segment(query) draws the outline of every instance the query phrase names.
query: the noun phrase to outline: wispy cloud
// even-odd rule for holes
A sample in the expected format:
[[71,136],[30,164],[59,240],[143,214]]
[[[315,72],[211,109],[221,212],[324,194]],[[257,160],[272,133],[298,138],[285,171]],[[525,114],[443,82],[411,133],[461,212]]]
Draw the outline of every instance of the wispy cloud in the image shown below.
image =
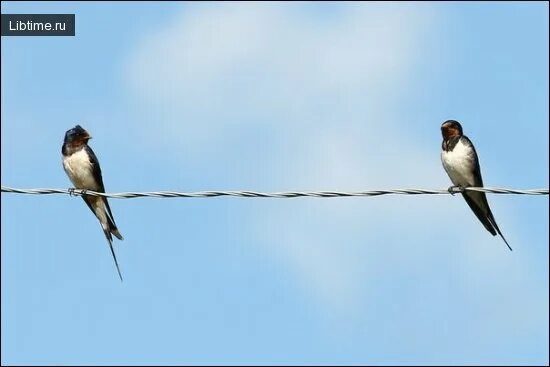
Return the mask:
[[[203,163],[215,162],[220,153],[237,161],[246,160],[243,170],[253,171],[253,167],[269,164],[268,186],[279,189],[359,189],[368,187],[441,186],[449,184],[439,162],[438,121],[434,121],[434,136],[417,137],[398,111],[399,90],[408,84],[422,56],[425,36],[429,32],[437,32],[437,23],[429,7],[370,4],[354,5],[316,13],[303,11],[310,5],[238,4],[188,7],[162,30],[147,37],[129,58],[127,79],[136,99],[162,122],[154,125],[162,139],[153,143],[172,141],[172,150],[200,157]],[[421,202],[408,198],[385,198],[348,201],[296,202],[291,209],[285,204],[273,205],[270,210],[253,218],[259,243],[265,243],[323,308],[344,315],[354,315],[373,301],[364,299],[365,292],[374,296],[385,290],[392,278],[406,293],[430,284],[435,269],[453,269],[464,282],[474,282],[466,276],[471,269],[455,265],[452,255],[474,256],[451,246],[460,246],[460,240],[443,224],[453,217],[453,229],[463,225],[468,234],[463,243],[468,249],[495,256],[493,261],[502,261],[506,254],[467,212],[467,207],[456,198],[423,198]],[[481,245],[467,247],[468,242]]]
[[[301,4],[283,6],[275,4],[217,4],[210,6],[191,6],[177,16],[171,24],[146,38],[131,56],[127,76],[133,90],[142,101],[170,121],[159,124],[191,146],[221,136],[233,129],[245,129],[260,125],[286,131],[290,125],[296,133],[334,127],[337,122],[342,127],[364,124],[370,110],[384,110],[387,99],[407,80],[407,75],[419,55],[419,41],[430,25],[430,12],[416,10],[411,7],[381,6],[350,6],[333,13],[325,9],[322,17],[305,11],[309,6]],[[363,100],[364,111],[357,111],[353,107]],[[373,121],[367,125],[382,125],[384,121]]]

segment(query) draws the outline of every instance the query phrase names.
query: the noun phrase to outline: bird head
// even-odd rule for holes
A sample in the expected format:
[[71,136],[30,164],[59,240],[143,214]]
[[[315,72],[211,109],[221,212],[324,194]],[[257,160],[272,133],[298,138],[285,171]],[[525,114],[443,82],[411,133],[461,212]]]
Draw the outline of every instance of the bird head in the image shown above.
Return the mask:
[[448,140],[454,137],[463,135],[463,132],[462,127],[458,121],[452,120],[447,120],[441,125],[441,129],[442,135],[444,140]]
[[67,131],[65,135],[65,140],[63,141],[67,144],[86,144],[92,137],[86,130],[79,125],[76,125],[75,127]]

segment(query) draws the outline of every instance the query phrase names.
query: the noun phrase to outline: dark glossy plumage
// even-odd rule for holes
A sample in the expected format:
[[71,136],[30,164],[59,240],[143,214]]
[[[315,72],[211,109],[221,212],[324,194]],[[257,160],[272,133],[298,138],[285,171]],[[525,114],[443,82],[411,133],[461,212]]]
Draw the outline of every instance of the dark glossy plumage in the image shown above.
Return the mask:
[[[79,124],[66,132],[62,148],[63,162],[64,169],[74,186],[79,189],[85,189],[100,192],[105,192],[101,169],[98,159],[93,151],[87,144],[88,140],[92,137]],[[119,240],[124,240],[117,227],[110,207],[107,198],[88,195],[83,195],[82,198],[90,209],[99,220],[110,248],[120,278],[122,281],[122,277],[112,243],[112,235],[116,236]]]

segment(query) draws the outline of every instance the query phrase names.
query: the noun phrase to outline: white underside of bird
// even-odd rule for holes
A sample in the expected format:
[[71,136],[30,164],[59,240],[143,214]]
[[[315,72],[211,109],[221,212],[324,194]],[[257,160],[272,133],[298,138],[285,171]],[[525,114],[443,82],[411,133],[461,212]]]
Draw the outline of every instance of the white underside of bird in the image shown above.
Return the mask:
[[443,150],[441,153],[441,159],[444,167],[454,185],[464,187],[471,186],[475,186],[474,163],[476,161],[475,152],[471,146],[463,143],[463,139],[460,139],[454,147],[453,151],[447,151]]
[[63,157],[63,165],[64,169],[74,186],[79,189],[86,189],[95,191],[98,189],[96,180],[94,179],[93,168],[85,149],[82,149],[68,156]]

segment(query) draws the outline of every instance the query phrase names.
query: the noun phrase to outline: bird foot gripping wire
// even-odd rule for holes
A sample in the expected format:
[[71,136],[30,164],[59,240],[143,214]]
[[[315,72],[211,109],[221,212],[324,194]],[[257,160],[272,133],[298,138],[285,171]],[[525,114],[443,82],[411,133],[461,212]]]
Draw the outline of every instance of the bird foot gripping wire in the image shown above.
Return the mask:
[[463,193],[465,191],[464,188],[465,187],[457,186],[451,186],[448,188],[448,192],[453,196],[458,193]]
[[76,188],[69,188],[68,191],[69,196],[84,196],[86,194],[87,190],[85,189],[81,189],[81,192],[77,193],[75,192]]

